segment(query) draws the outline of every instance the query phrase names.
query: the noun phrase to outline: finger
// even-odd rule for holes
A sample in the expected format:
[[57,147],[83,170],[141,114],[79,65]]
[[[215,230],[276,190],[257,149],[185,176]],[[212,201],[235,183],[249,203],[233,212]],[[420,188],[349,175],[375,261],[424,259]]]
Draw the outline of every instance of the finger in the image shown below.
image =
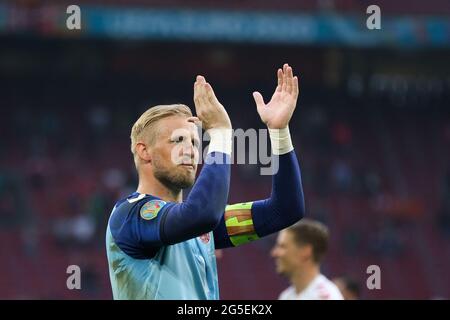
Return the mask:
[[195,87],[194,99],[196,110],[197,116],[201,117],[203,112],[205,108],[205,92],[203,86],[203,84],[205,80],[202,76],[197,76],[197,81]]
[[204,103],[208,106],[211,105],[210,100],[210,92],[212,89],[208,82],[205,83],[201,85],[202,90],[202,94],[201,98]]
[[202,83],[206,82],[205,78],[201,75],[197,75],[196,80],[197,82]]
[[186,120],[189,122],[193,123],[197,126],[200,126],[201,125],[201,121],[198,117],[194,116],[190,117]]
[[200,96],[201,92],[199,85],[203,83],[205,83],[205,78],[201,75],[197,75],[196,78],[196,80],[194,84],[194,101]]
[[297,97],[299,93],[299,87],[298,78],[296,75],[293,79],[293,92],[296,96]]
[[287,67],[287,92],[292,93],[293,87],[293,72],[291,66]]
[[199,121],[200,121],[198,117],[194,116],[190,116],[192,117],[188,117],[187,120],[188,122],[192,122],[195,123]]
[[208,95],[206,91],[208,85],[205,81],[205,83],[200,83],[199,86],[200,95],[199,96],[199,100],[202,108],[205,109],[210,105],[208,102]]
[[210,102],[214,103],[218,101],[215,95],[214,91],[212,87],[209,83],[206,83],[204,87],[205,89],[206,96]]
[[283,80],[283,73],[281,68],[280,67],[277,71],[277,77],[278,81],[276,89],[276,91],[280,92],[282,88]]
[[259,92],[255,91],[254,93],[253,91],[253,95],[257,108],[258,112],[263,111],[261,110],[265,107],[265,103],[264,100],[262,96]]
[[287,77],[287,71],[288,65],[287,63],[283,65],[283,80],[282,91],[287,91],[288,80]]
[[195,81],[194,84],[194,96],[193,98],[195,103],[198,99],[199,93],[199,85],[198,81]]

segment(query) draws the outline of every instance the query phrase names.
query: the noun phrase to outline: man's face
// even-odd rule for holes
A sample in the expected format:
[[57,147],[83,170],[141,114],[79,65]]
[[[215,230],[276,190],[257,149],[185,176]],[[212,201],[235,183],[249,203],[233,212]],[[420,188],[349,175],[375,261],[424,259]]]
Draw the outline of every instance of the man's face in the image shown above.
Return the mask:
[[308,255],[309,246],[300,246],[295,242],[293,234],[286,230],[282,230],[278,235],[276,243],[274,247],[271,252],[272,257],[275,259],[277,273],[290,277],[295,271],[299,269],[306,260]]
[[193,185],[195,178],[199,156],[199,152],[198,148],[200,143],[197,128],[193,122],[182,116],[171,116],[161,119],[157,124],[157,135],[154,144],[151,148],[153,175],[162,183],[171,189],[182,189],[187,188]]

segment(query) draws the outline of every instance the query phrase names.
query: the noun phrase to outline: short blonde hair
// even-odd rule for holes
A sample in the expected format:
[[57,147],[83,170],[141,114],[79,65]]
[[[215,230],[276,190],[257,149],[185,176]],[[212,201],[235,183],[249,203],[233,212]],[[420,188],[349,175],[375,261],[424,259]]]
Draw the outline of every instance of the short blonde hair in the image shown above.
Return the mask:
[[131,130],[131,151],[134,157],[135,164],[137,169],[138,163],[138,159],[136,153],[136,146],[138,142],[144,140],[144,136],[149,144],[153,144],[155,140],[156,134],[156,125],[158,121],[164,118],[175,115],[190,117],[192,116],[192,112],[188,106],[181,104],[174,104],[170,105],[158,105],[150,108],[144,112],[134,124]]

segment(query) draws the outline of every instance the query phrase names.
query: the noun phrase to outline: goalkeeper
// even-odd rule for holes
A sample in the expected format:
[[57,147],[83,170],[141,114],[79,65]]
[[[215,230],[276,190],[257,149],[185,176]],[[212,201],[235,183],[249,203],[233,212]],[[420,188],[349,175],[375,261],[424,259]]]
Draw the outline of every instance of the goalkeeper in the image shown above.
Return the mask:
[[[279,169],[272,177],[272,191],[269,199],[226,206],[229,191],[232,142],[231,123],[226,111],[217,99],[211,86],[202,76],[198,76],[194,85],[194,100],[197,117],[193,117],[188,107],[183,105],[167,105],[150,108],[134,123],[131,133],[131,148],[139,177],[139,184],[136,192],[117,202],[112,211],[106,233],[106,245],[110,277],[114,299],[219,299],[218,279],[214,249],[238,246],[286,228],[302,218],[305,210],[300,170],[290,137],[288,125],[296,106],[299,89],[297,77],[293,76],[292,68],[286,64],[277,72],[278,84],[269,103],[265,104],[260,93],[253,93],[260,119],[268,126],[274,158],[278,156]],[[199,119],[211,138],[207,156],[202,170],[194,184],[199,152],[199,140],[196,125]],[[182,202],[182,189],[194,185],[186,200]]]

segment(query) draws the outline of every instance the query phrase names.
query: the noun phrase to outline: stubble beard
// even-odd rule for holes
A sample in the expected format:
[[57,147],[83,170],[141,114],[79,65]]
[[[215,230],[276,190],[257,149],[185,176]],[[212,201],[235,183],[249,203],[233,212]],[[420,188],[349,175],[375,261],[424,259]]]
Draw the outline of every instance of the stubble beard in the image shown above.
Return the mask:
[[154,171],[154,175],[156,179],[157,179],[165,186],[170,190],[175,193],[187,188],[191,187],[194,183],[195,179],[195,173],[193,176],[189,173],[183,173],[177,172],[179,168],[172,169],[162,168],[158,166],[155,166]]

